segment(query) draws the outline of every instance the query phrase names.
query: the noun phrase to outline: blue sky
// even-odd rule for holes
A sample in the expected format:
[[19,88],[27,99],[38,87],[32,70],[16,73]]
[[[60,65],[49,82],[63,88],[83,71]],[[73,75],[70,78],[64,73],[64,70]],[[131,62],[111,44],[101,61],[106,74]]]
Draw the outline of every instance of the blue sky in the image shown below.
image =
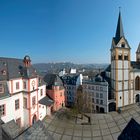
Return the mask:
[[63,62],[86,63],[110,63],[110,50],[112,38],[115,35],[119,11],[119,5],[121,8],[122,18],[125,36],[129,43],[131,47],[131,59],[135,61],[135,53],[137,48],[140,41],[140,7],[139,9],[140,1],[138,0],[0,0],[0,56],[9,57],[23,58],[27,53],[31,58],[33,63],[44,62]]

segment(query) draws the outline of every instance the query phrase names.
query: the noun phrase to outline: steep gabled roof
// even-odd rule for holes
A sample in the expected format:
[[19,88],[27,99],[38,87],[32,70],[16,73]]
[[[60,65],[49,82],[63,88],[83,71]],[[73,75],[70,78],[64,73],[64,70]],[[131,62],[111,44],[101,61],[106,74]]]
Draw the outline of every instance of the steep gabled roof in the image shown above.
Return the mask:
[[139,45],[137,49],[136,53],[140,53],[140,42]]
[[58,75],[56,74],[46,74],[44,77],[44,81],[46,82],[47,88],[52,88],[52,86],[58,86],[63,87],[63,85],[62,81]]
[[14,120],[12,120],[6,123],[2,124],[2,133],[6,134],[4,136],[5,138],[3,139],[11,139],[11,140],[17,137],[22,131],[20,127],[16,124]]
[[79,74],[67,74],[61,77],[61,78],[64,84],[71,85],[76,85],[77,79],[79,76]]
[[1,83],[3,87],[3,93],[0,94],[0,99],[2,99],[10,96],[9,90],[7,85],[7,81],[0,81],[0,85]]
[[111,64],[109,64],[107,68],[106,67],[105,71],[110,72],[111,72]]
[[135,61],[131,61],[131,67],[134,69],[140,69],[140,63]]
[[[22,59],[10,58],[8,58],[0,57],[0,81],[13,79],[18,78],[29,78],[36,77],[37,74],[35,69],[32,66],[31,64],[31,66],[27,68],[25,67]],[[6,74],[5,75],[1,72],[4,70],[6,71]]]
[[119,12],[119,14],[117,26],[115,37],[116,38],[114,38],[116,43],[123,37],[124,37],[123,27],[122,23],[121,12]]

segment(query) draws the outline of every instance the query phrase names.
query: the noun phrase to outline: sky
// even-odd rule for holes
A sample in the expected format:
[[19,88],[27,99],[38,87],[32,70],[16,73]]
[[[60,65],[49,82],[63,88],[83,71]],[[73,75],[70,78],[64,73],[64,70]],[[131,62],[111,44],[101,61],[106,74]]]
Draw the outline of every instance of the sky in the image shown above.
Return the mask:
[[5,57],[24,58],[25,55],[29,55],[31,57],[32,63],[64,62],[82,63],[110,63],[110,51],[112,39],[115,35],[119,11],[119,7],[121,7],[121,11],[124,33],[127,40],[131,48],[131,60],[135,60],[135,53],[137,48],[140,41],[140,0],[0,0],[0,57]]

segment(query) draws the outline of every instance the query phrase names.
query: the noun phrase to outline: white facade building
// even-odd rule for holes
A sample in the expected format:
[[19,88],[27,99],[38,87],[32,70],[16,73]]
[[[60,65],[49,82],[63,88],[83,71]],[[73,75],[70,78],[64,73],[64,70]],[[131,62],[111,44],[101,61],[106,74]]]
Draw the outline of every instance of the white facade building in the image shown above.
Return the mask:
[[92,112],[99,112],[101,113],[108,112],[108,102],[109,104],[108,99],[108,82],[103,79],[99,74],[94,80],[89,80],[83,81],[83,94],[87,96],[85,97],[89,97],[86,99],[85,98],[85,102],[92,101]]
[[[31,65],[31,61],[29,56],[24,56],[24,60],[11,58],[0,58],[0,106],[1,118],[4,122],[5,123],[10,121],[14,119],[20,127],[27,127],[33,124],[36,120],[41,120],[45,117],[47,113],[47,109],[51,108],[50,107],[46,105],[48,104],[47,99],[44,103],[44,101],[46,97],[46,87],[43,81],[36,71]],[[50,115],[49,111],[48,112]]]
[[121,14],[120,12],[119,15],[117,27],[115,37],[113,37],[110,52],[111,50],[111,65],[109,65],[105,72],[105,76],[108,80],[109,86],[109,95],[108,93],[110,103],[109,106],[109,111],[117,110],[131,104],[133,104],[137,102],[140,102],[140,44],[136,52],[136,61],[131,61],[131,49],[129,44],[127,40],[124,35],[122,23]]
[[82,74],[66,74],[60,78],[62,79],[64,86],[65,90],[65,94],[66,100],[65,98],[66,104],[66,106],[73,106],[75,102],[77,89],[79,86],[79,85],[83,85],[82,84],[83,77]]

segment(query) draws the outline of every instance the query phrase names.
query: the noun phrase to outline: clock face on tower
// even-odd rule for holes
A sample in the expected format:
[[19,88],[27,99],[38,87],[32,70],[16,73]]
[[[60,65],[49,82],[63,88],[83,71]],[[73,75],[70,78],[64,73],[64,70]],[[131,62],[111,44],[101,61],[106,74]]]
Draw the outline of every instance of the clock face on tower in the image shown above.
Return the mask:
[[31,84],[33,85],[31,86],[35,86],[35,81],[33,80]]

